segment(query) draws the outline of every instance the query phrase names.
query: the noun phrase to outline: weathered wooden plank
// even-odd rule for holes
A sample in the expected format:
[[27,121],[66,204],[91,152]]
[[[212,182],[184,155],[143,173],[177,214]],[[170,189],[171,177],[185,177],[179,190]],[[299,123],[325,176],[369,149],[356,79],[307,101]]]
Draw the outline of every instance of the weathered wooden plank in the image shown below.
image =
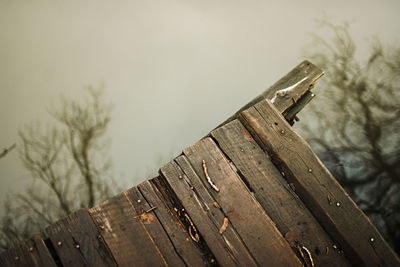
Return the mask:
[[242,266],[248,263],[251,267],[256,265],[236,234],[236,237],[230,228],[228,231],[228,235],[219,233],[219,229],[223,222],[223,215],[217,223],[213,217],[221,214],[217,207],[211,205],[214,201],[209,195],[207,203],[202,197],[208,197],[202,194],[205,190],[201,186],[193,187],[188,177],[179,167],[176,162],[172,161],[161,168],[160,172],[162,176],[168,183],[183,206],[186,213],[198,231],[200,236],[204,240],[215,257],[218,264],[222,266]]
[[[285,179],[269,159],[268,155],[260,148],[250,134],[238,120],[235,120],[211,132],[212,137],[215,138],[219,146],[223,151],[232,161],[240,173],[244,178],[250,187],[256,198],[266,212],[275,223],[280,232],[290,240],[293,248],[298,249],[304,246],[309,250],[316,266],[349,266],[344,254],[340,254],[332,250],[332,246],[333,242],[325,232],[304,204],[293,191],[296,188],[290,188]],[[305,260],[309,260],[307,256]]]
[[115,197],[96,206],[89,210],[92,217],[97,225],[101,230],[101,235],[104,240],[110,249],[118,266],[168,266],[167,260],[162,253],[158,244],[158,240],[154,240],[145,225],[149,223],[154,223],[156,219],[154,215],[144,216],[137,212],[128,196],[128,192],[123,192]]
[[47,227],[46,231],[61,261],[64,266],[117,266],[109,250],[102,240],[98,239],[99,231],[93,221],[86,209],[81,209]]
[[146,200],[149,204],[150,208],[154,208],[153,211],[171,240],[177,252],[187,266],[206,266],[209,264],[199,247],[192,242],[186,230],[182,226],[179,220],[173,214],[173,210],[172,212],[160,197],[161,193],[154,187],[150,181],[146,181],[137,186],[138,188]]
[[166,233],[164,229],[158,220],[156,216],[154,208],[150,207],[150,206],[142,195],[137,187],[133,187],[127,191],[127,196],[134,207],[137,215],[140,221],[146,232],[150,235],[152,239],[159,251],[163,256],[166,263],[170,266],[186,266],[175,249],[173,244]]
[[[223,213],[220,206],[208,191],[194,170],[186,156],[182,155],[175,159],[175,161],[179,166],[184,173],[187,180],[193,189],[190,189],[193,191],[201,205],[207,212],[207,215],[218,229],[221,229],[225,218],[227,218],[226,214]],[[240,237],[234,229],[233,227],[227,227],[223,233],[220,233],[224,239],[231,249],[232,253],[235,257],[237,263],[241,266],[245,264],[248,266],[256,266],[256,263],[240,238]]]
[[51,266],[57,266],[40,235],[35,235],[30,239],[25,241],[15,247],[1,253],[0,256],[0,266]]
[[296,192],[329,234],[339,245],[354,265],[367,266],[400,266],[399,260],[397,256],[385,241],[367,216],[361,211],[313,152],[311,148],[289,125],[270,101],[265,100],[246,110],[238,117],[241,121],[257,140],[264,150],[268,151],[277,162],[278,166],[286,173],[289,182],[294,184]]
[[[240,113],[248,108],[265,99],[274,99],[275,105],[281,113],[289,111],[306,92],[311,89],[318,79],[324,74],[322,70],[310,62],[305,60],[293,69],[278,81],[243,107],[237,112],[218,126],[217,128],[237,118]],[[281,92],[275,97],[278,91]]]
[[55,267],[57,263],[53,257],[52,256],[49,250],[44,241],[39,234],[36,234],[30,239],[26,242],[26,246],[28,247],[28,251],[31,252],[31,256],[33,263],[34,261],[34,266],[48,266],[52,267],[53,266]]
[[[184,153],[190,161],[194,169],[205,185],[207,183],[208,190],[219,204],[225,214],[228,218],[230,223],[235,229],[245,243],[247,247],[259,264],[273,266],[301,266],[300,262],[293,252],[289,245],[283,237],[257,201],[248,190],[246,186],[237,174],[233,171],[225,157],[211,138],[205,138],[191,147],[184,149]],[[206,164],[208,173],[212,182],[220,191],[213,189],[207,181],[203,167],[203,160]]]
[[27,248],[24,244],[20,244],[1,253],[0,256],[0,266],[34,266],[34,264]]

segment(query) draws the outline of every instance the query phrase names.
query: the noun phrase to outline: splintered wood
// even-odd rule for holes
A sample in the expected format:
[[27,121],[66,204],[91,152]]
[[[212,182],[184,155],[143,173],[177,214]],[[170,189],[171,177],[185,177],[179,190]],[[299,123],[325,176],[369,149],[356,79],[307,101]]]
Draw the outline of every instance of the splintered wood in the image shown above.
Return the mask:
[[202,163],[204,174],[206,177],[207,181],[213,189],[217,192],[219,192],[220,191],[218,187],[214,184],[209,176],[208,172],[207,171],[207,166],[205,160],[203,160]]
[[222,234],[223,234],[228,226],[229,222],[229,219],[225,217],[223,221],[223,223],[220,229],[219,228],[219,233]]

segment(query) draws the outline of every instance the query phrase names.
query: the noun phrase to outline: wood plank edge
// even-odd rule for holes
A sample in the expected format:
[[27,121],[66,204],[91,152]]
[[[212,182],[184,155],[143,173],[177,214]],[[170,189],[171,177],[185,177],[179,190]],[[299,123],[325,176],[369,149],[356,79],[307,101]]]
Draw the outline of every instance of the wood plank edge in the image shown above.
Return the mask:
[[[160,167],[159,176],[149,180],[149,181],[159,194],[160,199],[165,203],[168,208],[180,222],[185,229],[189,229],[190,225],[185,218],[179,211],[185,210],[185,208],[179,200],[175,193],[169,185],[166,179],[162,174]],[[188,233],[189,242],[193,242],[196,247],[202,252],[202,256],[206,264],[210,263],[210,266],[218,265],[215,255],[214,256],[207,244],[202,237],[200,232],[199,234],[200,238],[197,243],[191,240],[191,239]]]
[[[330,218],[318,204],[313,195],[308,192],[301,185],[297,184],[295,176],[287,166],[271,151],[264,149],[270,145],[265,143],[252,127],[244,114],[248,111],[246,110],[237,116],[239,120],[251,134],[254,139],[261,147],[264,151],[270,155],[272,163],[276,166],[279,171],[285,173],[287,178],[291,182],[295,183],[296,189],[296,193],[306,206],[312,213],[319,223],[332,239],[336,243],[347,252],[345,255],[354,266],[363,266],[363,264],[367,264],[359,253],[347,242],[345,237],[342,237],[341,233],[335,224],[330,220],[326,220],[326,218]],[[354,202],[348,195],[349,200],[359,209],[362,214],[364,219],[368,222],[374,231],[375,236],[384,246],[392,257],[393,257],[392,262],[398,262],[400,267],[400,261],[398,256],[387,243],[370,219]],[[268,105],[272,107],[279,116],[283,116],[280,112],[275,109],[273,104],[267,99],[263,100],[269,103]],[[263,117],[259,110],[254,106],[249,108],[249,110],[254,108],[259,113],[261,117]],[[385,261],[380,254],[378,257],[381,261]],[[301,136],[293,130],[293,132],[301,138]],[[335,179],[334,181],[341,187],[341,186]],[[347,194],[343,189],[345,196]]]

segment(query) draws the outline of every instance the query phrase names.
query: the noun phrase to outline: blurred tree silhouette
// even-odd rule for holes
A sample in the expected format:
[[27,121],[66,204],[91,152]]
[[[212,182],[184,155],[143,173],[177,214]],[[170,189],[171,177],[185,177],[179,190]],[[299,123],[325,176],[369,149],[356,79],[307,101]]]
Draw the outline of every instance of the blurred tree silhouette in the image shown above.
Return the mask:
[[18,147],[22,161],[25,167],[32,175],[33,179],[32,184],[19,194],[10,195],[4,205],[4,214],[1,219],[0,238],[0,247],[5,249],[22,240],[30,237],[37,232],[42,232],[47,225],[79,208],[86,208],[91,207],[97,203],[110,197],[115,193],[116,189],[115,183],[110,174],[111,163],[106,154],[107,143],[104,136],[110,121],[111,106],[103,102],[101,89],[88,88],[88,97],[82,102],[71,100],[63,99],[59,108],[50,110],[50,114],[57,120],[54,125],[43,126],[38,122],[28,125],[19,131],[20,140]]
[[16,146],[16,144],[12,144],[12,145],[8,147],[3,149],[3,150],[0,154],[0,159],[4,157],[13,150]]
[[301,134],[307,139],[330,170],[359,206],[372,220],[386,239],[396,251],[400,253],[400,85],[400,47],[385,47],[375,38],[370,47],[370,52],[365,62],[359,63],[356,46],[349,32],[349,24],[337,25],[324,21],[320,22],[322,26],[330,30],[333,35],[332,39],[326,40],[314,34],[312,44],[306,48],[305,53],[308,57],[324,70],[326,74],[319,85],[318,101],[313,101],[304,116],[307,124],[299,125]]

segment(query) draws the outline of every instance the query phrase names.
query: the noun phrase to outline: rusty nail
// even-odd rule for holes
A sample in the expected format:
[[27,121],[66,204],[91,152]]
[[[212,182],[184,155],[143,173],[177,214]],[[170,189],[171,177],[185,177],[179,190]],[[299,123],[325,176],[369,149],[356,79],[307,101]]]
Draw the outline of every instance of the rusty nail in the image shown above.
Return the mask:
[[59,246],[63,245],[62,244],[62,242],[60,241],[56,244]]

